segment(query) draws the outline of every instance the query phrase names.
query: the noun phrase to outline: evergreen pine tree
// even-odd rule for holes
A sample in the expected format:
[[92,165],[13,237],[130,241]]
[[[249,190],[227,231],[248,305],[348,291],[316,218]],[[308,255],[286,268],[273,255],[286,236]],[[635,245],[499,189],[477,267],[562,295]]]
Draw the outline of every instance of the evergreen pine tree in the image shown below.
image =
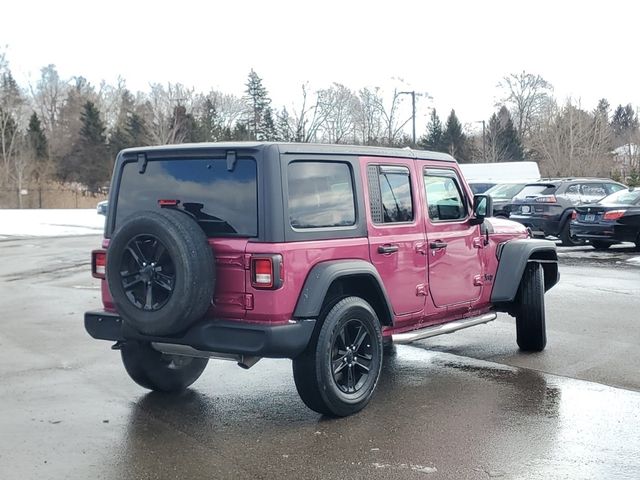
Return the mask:
[[520,161],[524,160],[524,153],[521,141],[515,128],[510,114],[508,110],[505,106],[502,106],[498,114],[499,127],[497,139],[504,156],[502,161]]
[[277,124],[276,128],[277,134],[277,138],[279,141],[290,142],[294,142],[294,134],[291,127],[291,119],[285,106],[279,114],[278,112],[277,119]]
[[639,125],[638,118],[631,104],[625,106],[619,105],[616,109],[611,120],[611,127],[616,138],[618,145],[621,145],[631,143],[631,138],[634,133],[638,131]]
[[149,133],[144,120],[135,110],[135,99],[129,91],[125,90],[121,96],[119,113],[114,127],[109,138],[109,147],[112,158],[114,158],[120,150],[127,148],[148,145],[150,141],[149,137]]
[[459,162],[464,163],[471,161],[468,142],[465,134],[463,133],[462,126],[457,117],[453,108],[446,122],[445,129],[442,136],[442,143],[447,152],[456,158]]
[[198,141],[209,142],[221,141],[223,134],[223,127],[221,123],[215,103],[208,96],[204,102],[202,109],[202,113],[197,120],[198,132],[199,137]]
[[247,105],[247,112],[245,121],[250,133],[254,140],[268,140],[275,135],[275,131],[272,111],[270,106],[271,102],[266,89],[262,84],[262,80],[254,70],[252,69],[248,77],[246,93],[244,98]]
[[429,150],[440,151],[446,151],[446,148],[443,143],[443,125],[439,118],[435,109],[433,109],[431,113],[430,119],[427,125],[427,133],[419,139],[418,146]]
[[92,191],[96,191],[100,186],[108,181],[110,174],[110,157],[105,135],[106,128],[100,117],[100,112],[93,102],[88,101],[84,104],[81,116],[81,127],[78,138],[74,144],[70,153],[66,155],[60,165],[59,176],[66,181],[76,181],[84,184]]
[[610,104],[609,103],[605,98],[601,98],[598,103],[595,111],[595,115],[599,117],[599,118],[606,119],[607,123],[609,120]]
[[29,152],[35,162],[33,173],[34,180],[35,179],[37,183],[42,177],[44,164],[48,159],[48,145],[46,137],[39,118],[37,114],[33,112],[29,120],[28,128],[26,134],[26,141]]

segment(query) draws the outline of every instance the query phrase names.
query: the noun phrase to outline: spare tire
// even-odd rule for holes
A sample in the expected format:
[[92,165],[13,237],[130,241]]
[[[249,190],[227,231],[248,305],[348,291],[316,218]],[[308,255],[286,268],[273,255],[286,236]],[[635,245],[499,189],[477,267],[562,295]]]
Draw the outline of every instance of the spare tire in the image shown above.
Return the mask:
[[164,209],[159,211],[140,211],[128,217],[112,237],[107,253],[106,277],[111,295],[118,312],[126,323],[140,332],[149,335],[168,335],[183,331],[204,316],[211,303],[215,285],[215,266],[213,252],[202,229],[192,217],[180,211]]

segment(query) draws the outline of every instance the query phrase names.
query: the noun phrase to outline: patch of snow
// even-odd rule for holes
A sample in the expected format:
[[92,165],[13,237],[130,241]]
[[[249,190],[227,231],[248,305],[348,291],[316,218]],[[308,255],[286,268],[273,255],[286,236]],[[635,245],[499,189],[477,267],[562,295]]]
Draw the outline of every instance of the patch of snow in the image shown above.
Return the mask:
[[0,239],[6,239],[12,237],[42,237],[88,235],[102,234],[104,227],[105,217],[97,214],[96,209],[0,209]]
[[638,257],[632,257],[627,260],[628,264],[629,263],[640,265],[640,256],[636,256]]

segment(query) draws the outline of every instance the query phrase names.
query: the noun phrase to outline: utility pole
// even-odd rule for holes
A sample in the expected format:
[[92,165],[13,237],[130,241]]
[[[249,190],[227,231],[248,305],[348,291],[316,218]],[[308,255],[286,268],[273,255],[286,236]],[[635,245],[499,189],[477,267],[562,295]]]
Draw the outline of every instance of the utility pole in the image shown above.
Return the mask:
[[398,92],[398,95],[403,94],[407,94],[411,95],[412,99],[412,146],[415,147],[416,145],[416,91],[404,91],[402,92]]

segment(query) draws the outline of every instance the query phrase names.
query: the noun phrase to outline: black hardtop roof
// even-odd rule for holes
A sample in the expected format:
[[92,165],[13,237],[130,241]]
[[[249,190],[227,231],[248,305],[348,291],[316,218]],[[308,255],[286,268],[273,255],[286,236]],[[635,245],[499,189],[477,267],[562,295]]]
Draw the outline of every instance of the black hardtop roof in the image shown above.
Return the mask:
[[175,151],[195,151],[211,149],[244,150],[258,150],[272,146],[277,147],[282,154],[338,155],[370,156],[375,157],[389,157],[431,160],[450,162],[457,162],[452,156],[444,153],[406,148],[399,148],[326,144],[272,142],[219,142],[217,143],[191,143],[155,146],[129,148],[122,151],[120,155],[144,153],[167,153]]

